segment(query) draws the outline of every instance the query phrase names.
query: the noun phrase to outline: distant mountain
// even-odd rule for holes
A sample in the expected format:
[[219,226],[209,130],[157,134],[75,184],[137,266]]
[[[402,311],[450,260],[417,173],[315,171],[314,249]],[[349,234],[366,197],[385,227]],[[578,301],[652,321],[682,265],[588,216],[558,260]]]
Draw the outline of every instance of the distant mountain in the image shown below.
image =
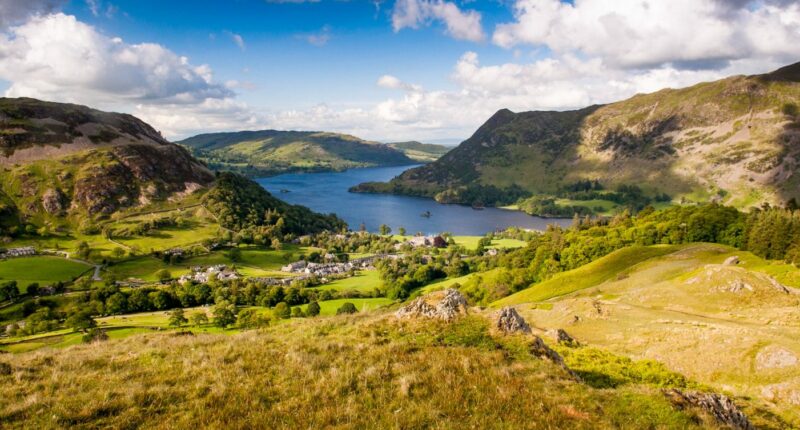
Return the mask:
[[[48,102],[25,98],[0,98],[0,235],[15,232],[26,226],[63,230],[84,227],[98,220],[143,210],[153,211],[203,203],[214,206],[217,212],[227,214],[220,222],[229,228],[251,226],[264,218],[267,209],[275,219],[285,216],[283,223],[296,233],[300,232],[301,220],[309,225],[337,227],[342,223],[335,219],[314,214],[308,209],[287,205],[245,178],[228,178],[218,182],[214,174],[184,148],[166,141],[155,129],[131,115],[98,111],[84,106]],[[228,210],[224,210],[225,205],[236,206]]]
[[416,141],[409,141],[405,142],[398,142],[388,143],[387,145],[405,153],[410,158],[417,161],[425,163],[435,161],[452,149],[452,147],[434,144],[427,144]]
[[800,68],[800,63],[763,75],[733,77],[680,89],[666,89],[650,94],[637,95],[625,101],[573,111],[559,112],[540,111],[515,113],[505,109],[498,111],[468,139],[435,162],[405,172],[390,182],[361,184],[354,191],[399,193],[433,197],[442,202],[488,205],[504,205],[516,202],[533,213],[568,214],[579,209],[600,211],[605,206],[632,201],[639,203],[660,201],[687,202],[717,201],[743,208],[765,203],[782,204],[800,196]]
[[362,167],[405,165],[414,164],[415,160],[406,155],[403,151],[381,143],[363,140],[353,136],[335,133],[290,131],[262,130],[204,134],[185,139],[176,143],[190,149],[199,158],[205,161],[212,169],[237,171],[251,176],[275,174],[290,171],[318,171],[341,170]]

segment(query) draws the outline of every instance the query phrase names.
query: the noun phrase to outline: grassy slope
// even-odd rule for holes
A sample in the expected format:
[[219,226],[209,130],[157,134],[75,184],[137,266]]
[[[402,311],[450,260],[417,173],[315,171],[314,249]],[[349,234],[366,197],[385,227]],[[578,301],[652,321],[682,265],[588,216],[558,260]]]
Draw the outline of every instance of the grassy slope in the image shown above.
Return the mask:
[[[646,358],[664,362],[668,367],[714,387],[768,401],[775,412],[799,426],[800,416],[789,399],[800,394],[800,368],[795,364],[782,366],[771,364],[770,357],[800,357],[800,295],[779,292],[766,275],[787,286],[800,287],[800,270],[789,265],[765,261],[751,254],[719,245],[696,244],[669,249],[653,247],[614,253],[602,259],[494,303],[494,306],[516,304],[528,321],[541,328],[564,328],[580,341],[639,359]],[[720,265],[726,258],[733,255],[739,256],[741,263],[734,267]],[[729,289],[736,285],[746,285],[750,288],[735,292]],[[547,299],[546,307],[534,302]]]
[[4,428],[111,427],[179,427],[276,428],[426,428],[646,428],[655,425],[661,429],[715,427],[706,415],[673,409],[655,388],[631,383],[614,389],[595,389],[570,379],[561,369],[528,355],[522,339],[490,337],[487,322],[474,316],[449,325],[434,322],[422,324],[399,323],[383,316],[362,316],[294,320],[263,331],[253,331],[230,336],[204,335],[176,337],[170,334],[147,334],[98,345],[83,345],[1,358],[11,366],[11,375],[0,375],[0,423]]
[[614,278],[624,271],[633,267],[641,262],[677,251],[682,246],[666,245],[646,247],[632,247],[624,248],[574,270],[558,274],[552,278],[493,303],[493,306],[503,306],[542,301],[600,284],[605,281]]

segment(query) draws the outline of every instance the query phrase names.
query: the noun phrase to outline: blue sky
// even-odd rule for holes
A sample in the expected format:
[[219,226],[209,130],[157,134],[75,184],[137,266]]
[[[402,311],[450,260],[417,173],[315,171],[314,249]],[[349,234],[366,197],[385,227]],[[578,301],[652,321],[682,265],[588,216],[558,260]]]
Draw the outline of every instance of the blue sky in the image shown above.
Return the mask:
[[[391,74],[426,87],[449,89],[455,88],[448,78],[453,65],[466,50],[474,50],[489,61],[502,62],[513,60],[514,53],[486,42],[474,43],[446,37],[440,23],[418,29],[394,32],[391,23],[391,3],[380,5],[367,0],[271,3],[264,0],[242,0],[227,2],[205,0],[193,2],[191,6],[179,1],[125,0],[103,3],[96,17],[85,2],[72,0],[64,10],[110,35],[119,36],[129,43],[159,42],[180,55],[188,56],[194,63],[207,63],[213,67],[216,78],[222,81],[237,80],[252,82],[257,89],[242,92],[242,100],[278,109],[305,107],[322,102],[359,105],[384,99],[392,92],[375,87],[379,76]],[[511,9],[500,1],[475,2],[473,8],[480,11],[486,25],[512,18]],[[307,37],[325,35],[329,37],[322,47],[309,43]],[[237,48],[231,34],[239,34],[245,42],[245,50]],[[104,11],[110,3],[116,10],[109,18]]]
[[132,113],[153,124],[171,139],[203,132],[267,128],[340,131],[375,140],[416,140],[455,143],[467,137],[497,110],[564,110],[623,99],[637,93],[688,85],[740,73],[761,73],[800,60],[800,2],[780,0],[574,0],[384,0],[377,3],[367,0],[197,0],[193,1],[115,0],[3,0],[0,4],[0,89],[8,96],[28,96]]

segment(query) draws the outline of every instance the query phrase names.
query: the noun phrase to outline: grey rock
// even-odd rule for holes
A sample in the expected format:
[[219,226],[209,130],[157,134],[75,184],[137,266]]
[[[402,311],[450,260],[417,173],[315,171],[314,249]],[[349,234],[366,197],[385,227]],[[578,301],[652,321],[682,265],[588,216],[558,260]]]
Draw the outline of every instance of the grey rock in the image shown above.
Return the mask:
[[497,329],[504,333],[510,334],[513,333],[522,333],[529,334],[531,333],[531,329],[527,322],[519,314],[514,307],[504,307],[496,314],[496,325]]
[[394,315],[398,318],[434,318],[449,321],[459,316],[467,313],[467,302],[463,295],[458,291],[454,289],[448,289],[443,292],[435,292],[422,297],[419,297],[407,305],[399,309]]
[[715,393],[707,393],[688,391],[685,392],[677,389],[668,389],[663,392],[671,402],[679,408],[696,407],[704,410],[710,414],[720,423],[729,426],[734,429],[741,430],[754,430],[755,428],[749,421],[745,414],[735,405],[731,399],[726,396]]
[[578,345],[578,342],[570,335],[564,330],[559,328],[560,329],[553,329],[546,332],[547,335],[560,344],[571,345]]

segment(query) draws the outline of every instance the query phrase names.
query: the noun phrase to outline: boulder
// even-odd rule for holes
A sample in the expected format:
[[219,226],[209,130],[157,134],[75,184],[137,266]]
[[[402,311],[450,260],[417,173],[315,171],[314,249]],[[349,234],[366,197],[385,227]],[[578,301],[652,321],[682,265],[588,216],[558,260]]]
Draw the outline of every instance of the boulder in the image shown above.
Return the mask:
[[564,330],[559,328],[560,329],[553,329],[546,332],[547,335],[560,344],[571,345],[578,345],[578,342]]
[[433,293],[417,298],[407,305],[399,309],[394,315],[398,318],[434,318],[449,321],[459,316],[467,314],[467,302],[463,295],[458,291],[454,289],[446,289],[448,290]]
[[740,261],[738,256],[731,256],[724,260],[723,265],[727,266],[738,265]]
[[531,329],[527,322],[519,315],[515,308],[511,307],[503,307],[496,315],[496,321],[495,326],[500,332],[508,334],[518,333],[531,334]]
[[755,428],[749,421],[745,414],[735,405],[731,399],[726,396],[715,393],[707,393],[686,391],[686,392],[676,389],[668,389],[663,392],[671,402],[679,408],[696,407],[704,410],[710,414],[720,423],[734,429],[743,430],[754,430]]

